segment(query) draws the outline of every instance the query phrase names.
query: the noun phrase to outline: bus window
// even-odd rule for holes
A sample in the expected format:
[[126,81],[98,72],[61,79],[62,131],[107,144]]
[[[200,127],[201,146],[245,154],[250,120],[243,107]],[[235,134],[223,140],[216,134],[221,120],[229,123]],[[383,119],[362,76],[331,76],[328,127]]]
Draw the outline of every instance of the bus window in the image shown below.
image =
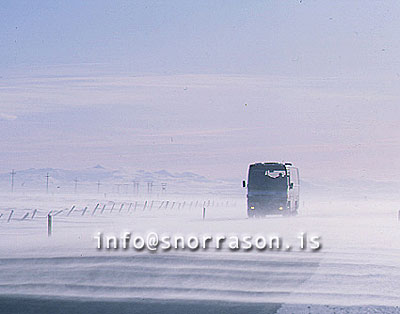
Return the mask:
[[279,170],[266,170],[265,173],[265,175],[275,179],[276,178],[281,177],[285,177],[286,173],[285,171]]
[[291,183],[293,183],[295,185],[299,185],[298,169],[296,168],[291,168],[290,171],[290,177]]

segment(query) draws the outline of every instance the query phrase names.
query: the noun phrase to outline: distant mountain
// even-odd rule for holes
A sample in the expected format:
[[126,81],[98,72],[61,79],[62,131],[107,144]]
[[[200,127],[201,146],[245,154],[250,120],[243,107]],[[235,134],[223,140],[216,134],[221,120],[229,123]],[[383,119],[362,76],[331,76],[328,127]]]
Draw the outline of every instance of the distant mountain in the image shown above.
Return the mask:
[[[227,181],[221,181],[211,180],[201,175],[192,172],[172,173],[165,170],[151,171],[139,170],[131,172],[120,169],[108,169],[100,165],[97,165],[93,167],[79,170],[73,170],[53,168],[40,168],[42,169],[31,168],[23,170],[17,170],[14,179],[14,190],[17,192],[28,192],[32,191],[45,192],[47,184],[47,176],[48,174],[49,192],[54,193],[66,193],[75,192],[90,193],[99,191],[105,193],[138,193],[146,193],[150,191],[153,193],[165,192],[184,193],[206,193],[234,191],[234,190],[241,191],[238,184]],[[2,173],[0,176],[0,190],[9,192],[11,188],[11,178],[10,173]]]

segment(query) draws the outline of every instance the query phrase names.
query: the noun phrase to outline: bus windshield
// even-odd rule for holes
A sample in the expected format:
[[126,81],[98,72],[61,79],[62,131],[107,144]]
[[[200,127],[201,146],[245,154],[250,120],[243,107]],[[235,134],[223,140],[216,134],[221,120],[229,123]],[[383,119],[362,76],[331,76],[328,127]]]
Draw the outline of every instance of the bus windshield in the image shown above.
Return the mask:
[[248,182],[248,188],[255,190],[287,190],[287,177],[286,170],[277,169],[255,168],[250,168]]

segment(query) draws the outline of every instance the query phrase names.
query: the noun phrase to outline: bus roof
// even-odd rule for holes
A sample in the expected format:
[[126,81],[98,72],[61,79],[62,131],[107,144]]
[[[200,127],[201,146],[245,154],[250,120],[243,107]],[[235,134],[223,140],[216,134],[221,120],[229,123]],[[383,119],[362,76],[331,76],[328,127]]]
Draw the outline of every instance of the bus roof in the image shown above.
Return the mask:
[[264,163],[255,163],[250,165],[249,167],[254,168],[266,169],[273,170],[286,170],[286,168],[285,164],[277,162],[266,162]]

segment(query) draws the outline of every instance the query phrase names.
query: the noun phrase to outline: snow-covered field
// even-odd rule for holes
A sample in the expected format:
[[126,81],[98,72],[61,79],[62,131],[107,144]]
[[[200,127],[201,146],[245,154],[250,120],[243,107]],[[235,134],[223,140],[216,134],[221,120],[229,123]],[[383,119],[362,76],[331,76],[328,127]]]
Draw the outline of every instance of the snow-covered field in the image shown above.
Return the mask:
[[[264,219],[246,219],[245,198],[218,198],[171,195],[155,198],[135,197],[116,197],[108,199],[97,199],[91,196],[52,196],[3,195],[0,207],[0,300],[0,312],[7,313],[271,313],[400,313],[400,223],[396,218],[400,205],[393,201],[319,201],[308,198],[297,217],[268,217]],[[321,236],[322,248],[317,251],[299,249],[234,251],[227,249],[150,251],[122,250],[97,250],[95,236],[98,232],[119,236],[126,231],[143,235],[150,231],[162,234],[199,235],[204,234],[221,235],[278,235],[294,244],[300,232]],[[53,214],[53,236],[47,237],[47,213],[51,210]],[[202,219],[202,205],[206,204],[206,220]],[[76,208],[68,215],[73,204]],[[93,214],[96,203],[100,204]]]

